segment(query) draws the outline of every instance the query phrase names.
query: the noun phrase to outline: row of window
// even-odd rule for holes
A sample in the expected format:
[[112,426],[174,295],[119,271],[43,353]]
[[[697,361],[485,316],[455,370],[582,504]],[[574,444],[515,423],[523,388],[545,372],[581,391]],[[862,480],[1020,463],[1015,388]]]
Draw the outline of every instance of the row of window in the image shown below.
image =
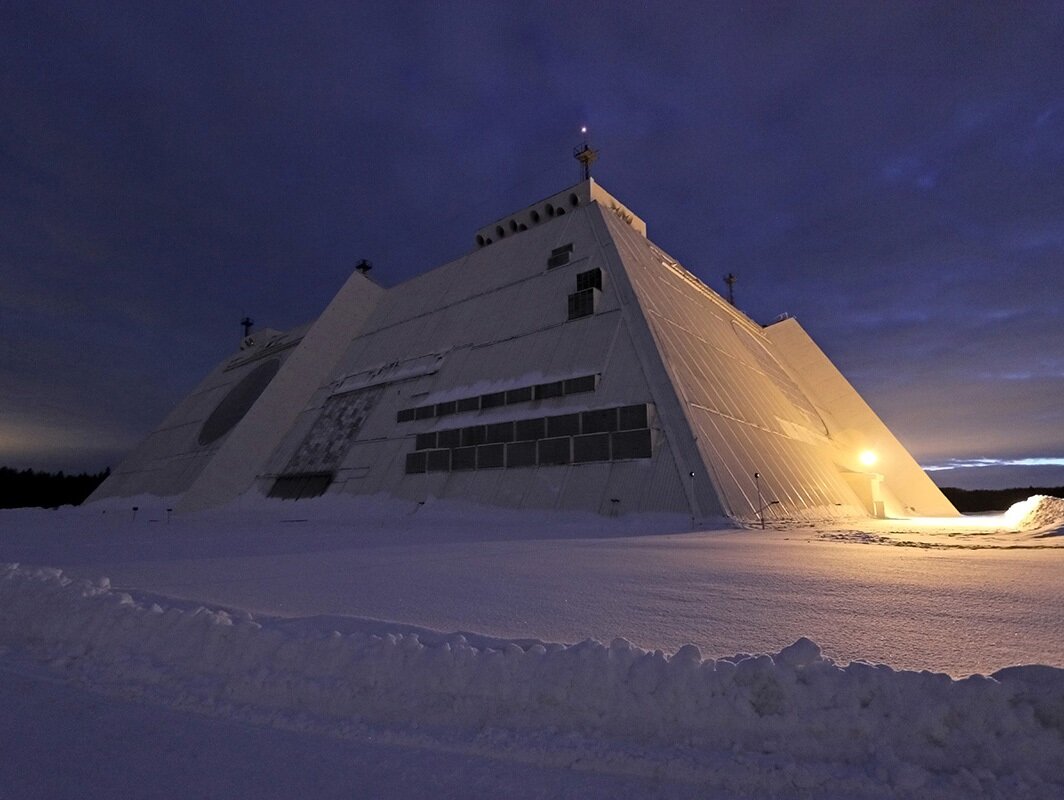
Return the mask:
[[634,405],[490,424],[478,425],[419,434],[415,437],[415,449],[419,451],[441,448],[450,449],[488,444],[533,441],[553,438],[649,428],[648,404]]
[[397,414],[397,422],[406,422],[444,416],[457,413],[469,412],[569,395],[595,391],[597,384],[597,375],[587,375],[569,379],[527,386],[514,389],[399,410]]
[[406,474],[558,465],[652,458],[653,441],[651,429],[640,429],[548,438],[535,441],[519,441],[442,449],[420,450],[407,454],[405,468]]

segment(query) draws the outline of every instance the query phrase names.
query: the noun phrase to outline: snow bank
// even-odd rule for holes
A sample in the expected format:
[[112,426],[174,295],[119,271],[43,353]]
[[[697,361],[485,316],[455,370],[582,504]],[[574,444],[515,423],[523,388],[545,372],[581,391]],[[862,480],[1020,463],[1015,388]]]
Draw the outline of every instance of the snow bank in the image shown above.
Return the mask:
[[843,768],[865,776],[869,784],[904,792],[934,791],[936,796],[1064,796],[1064,670],[1040,666],[1011,667],[991,675],[955,680],[944,674],[899,671],[862,661],[839,667],[812,641],[803,638],[776,654],[707,659],[691,644],[672,655],[645,651],[620,638],[608,645],[589,640],[575,645],[505,642],[492,646],[457,635],[432,639],[412,633],[319,632],[312,626],[231,611],[161,606],[112,589],[106,579],[93,583],[72,580],[57,570],[0,566],[0,651],[14,647],[88,682],[224,713],[226,708],[251,708],[267,714],[453,729],[549,730],[554,735],[589,736],[679,748],[691,764],[708,751],[736,759],[747,753],[792,765],[773,779],[790,786],[802,776],[813,785]]
[[1064,499],[1045,495],[1034,495],[1025,500],[1012,505],[1004,515],[1018,530],[1029,531],[1047,529],[1064,529]]

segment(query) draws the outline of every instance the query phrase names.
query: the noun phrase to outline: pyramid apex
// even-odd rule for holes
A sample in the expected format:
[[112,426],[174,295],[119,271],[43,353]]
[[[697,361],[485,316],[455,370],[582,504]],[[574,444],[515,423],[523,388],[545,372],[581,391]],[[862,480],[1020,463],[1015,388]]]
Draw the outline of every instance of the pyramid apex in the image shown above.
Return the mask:
[[617,216],[642,235],[646,236],[646,223],[599,185],[590,177],[564,190],[541,200],[519,211],[505,216],[478,230],[474,239],[478,247],[485,247],[502,239],[519,234],[533,227],[547,223],[556,217],[563,216],[582,206],[596,203],[614,212]]

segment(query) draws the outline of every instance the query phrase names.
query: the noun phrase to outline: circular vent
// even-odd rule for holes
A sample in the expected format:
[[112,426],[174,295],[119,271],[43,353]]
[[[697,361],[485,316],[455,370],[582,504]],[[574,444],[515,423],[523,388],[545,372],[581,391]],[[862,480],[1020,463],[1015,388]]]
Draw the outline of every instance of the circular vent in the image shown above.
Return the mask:
[[280,359],[273,359],[257,366],[240,380],[224,397],[204,423],[199,434],[198,441],[201,446],[211,444],[229,432],[246,414],[276,374],[280,365]]

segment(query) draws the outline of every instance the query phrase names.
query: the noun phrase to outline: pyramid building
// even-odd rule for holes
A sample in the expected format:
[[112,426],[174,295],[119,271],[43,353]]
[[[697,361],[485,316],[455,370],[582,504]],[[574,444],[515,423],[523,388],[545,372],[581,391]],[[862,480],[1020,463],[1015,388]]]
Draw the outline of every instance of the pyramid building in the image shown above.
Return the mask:
[[590,179],[477,231],[474,250],[454,261],[386,290],[357,270],[315,322],[287,332],[261,330],[244,340],[100,486],[91,500],[156,495],[173,499],[177,512],[224,505],[251,491],[293,502],[330,493],[387,496],[413,504],[440,497],[514,509],[580,510],[611,516],[653,512],[682,513],[698,521],[956,515],[954,507],[792,317],[761,327],[712,291],[646,237],[646,223]]

